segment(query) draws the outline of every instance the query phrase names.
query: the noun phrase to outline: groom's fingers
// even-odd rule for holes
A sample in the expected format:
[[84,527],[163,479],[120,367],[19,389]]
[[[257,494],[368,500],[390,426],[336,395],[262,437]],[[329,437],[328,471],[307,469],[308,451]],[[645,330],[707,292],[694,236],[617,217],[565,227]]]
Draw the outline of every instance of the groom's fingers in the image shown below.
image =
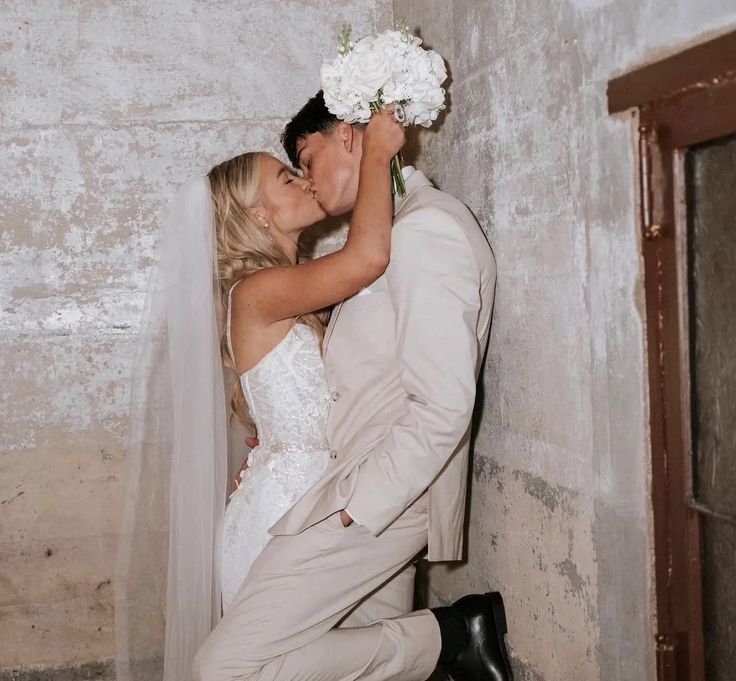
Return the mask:
[[391,115],[392,116],[397,105],[398,104],[392,103],[383,105],[381,109],[375,115],[382,115],[387,116]]
[[234,479],[233,491],[239,488],[242,483],[242,477],[244,473],[249,467],[248,463],[246,459]]
[[[241,467],[238,473],[234,478],[233,491],[239,487],[242,482],[242,476],[245,471],[248,467],[247,458]],[[248,448],[253,449],[259,446],[259,439],[256,437],[247,437],[243,440]]]

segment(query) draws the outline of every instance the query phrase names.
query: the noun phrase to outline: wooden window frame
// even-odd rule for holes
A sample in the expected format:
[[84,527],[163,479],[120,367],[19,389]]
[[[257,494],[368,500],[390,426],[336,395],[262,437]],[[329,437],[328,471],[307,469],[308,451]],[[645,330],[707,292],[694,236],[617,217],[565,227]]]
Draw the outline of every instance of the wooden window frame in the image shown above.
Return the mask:
[[688,148],[736,133],[736,31],[610,81],[608,88],[608,107],[611,114],[639,108],[639,168],[640,214],[645,285],[652,472],[652,498],[655,554],[656,624],[654,643],[658,681],[705,681],[701,560],[701,514],[709,512],[697,503],[693,494],[690,395],[687,259],[687,227],[684,163]]

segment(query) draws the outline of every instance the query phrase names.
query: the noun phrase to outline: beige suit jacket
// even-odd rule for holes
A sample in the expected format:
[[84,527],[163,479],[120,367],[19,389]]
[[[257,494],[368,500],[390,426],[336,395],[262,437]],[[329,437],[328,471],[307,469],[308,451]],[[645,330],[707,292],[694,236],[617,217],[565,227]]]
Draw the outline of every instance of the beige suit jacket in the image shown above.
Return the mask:
[[348,505],[355,518],[377,536],[429,488],[429,561],[462,560],[470,427],[478,376],[488,339],[496,279],[495,261],[487,240],[469,210],[458,200],[434,187],[419,170],[407,178],[407,196],[396,201],[390,266],[382,277],[334,310],[325,335],[325,366],[333,402],[327,429],[334,459],[324,478],[313,487],[270,529],[272,534],[295,534]]

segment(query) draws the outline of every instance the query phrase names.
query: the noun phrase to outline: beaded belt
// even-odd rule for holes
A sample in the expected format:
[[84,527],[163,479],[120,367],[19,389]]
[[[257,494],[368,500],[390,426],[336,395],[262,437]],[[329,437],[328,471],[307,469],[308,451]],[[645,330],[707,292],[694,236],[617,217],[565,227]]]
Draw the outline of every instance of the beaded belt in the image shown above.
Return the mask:
[[276,441],[271,441],[259,446],[260,448],[273,453],[287,452],[309,452],[329,450],[329,444],[327,441],[307,443],[296,443]]
[[247,458],[247,463],[250,467],[254,462],[253,455],[257,452],[262,452],[267,455],[290,452],[309,453],[329,450],[329,443],[325,441],[317,443],[295,443],[273,440],[263,443],[252,449]]
[[[292,443],[272,440],[258,446],[249,453],[247,460],[248,465],[252,466],[254,462],[253,455],[257,452],[262,452],[268,456],[264,457],[269,459],[269,455],[290,452],[307,453],[329,451],[329,443],[325,441],[317,443]],[[335,450],[331,450],[330,455],[331,459],[336,459],[337,455]]]

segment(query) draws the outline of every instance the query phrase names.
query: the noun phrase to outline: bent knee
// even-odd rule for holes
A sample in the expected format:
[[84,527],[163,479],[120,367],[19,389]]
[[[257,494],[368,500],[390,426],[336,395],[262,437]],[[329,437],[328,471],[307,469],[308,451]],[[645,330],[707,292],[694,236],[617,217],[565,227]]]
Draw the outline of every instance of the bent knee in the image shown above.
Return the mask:
[[229,655],[222,645],[218,645],[211,635],[196,653],[192,665],[192,681],[257,681],[258,675],[258,669],[254,669],[244,661],[240,662]]
[[215,667],[215,659],[208,648],[207,642],[197,651],[192,664],[192,677],[193,681],[213,681],[217,676],[217,671]]
[[223,664],[223,655],[218,653],[217,646],[213,646],[209,638],[199,649],[194,658],[192,666],[192,677],[193,681],[231,681],[236,677],[232,669],[226,670]]

